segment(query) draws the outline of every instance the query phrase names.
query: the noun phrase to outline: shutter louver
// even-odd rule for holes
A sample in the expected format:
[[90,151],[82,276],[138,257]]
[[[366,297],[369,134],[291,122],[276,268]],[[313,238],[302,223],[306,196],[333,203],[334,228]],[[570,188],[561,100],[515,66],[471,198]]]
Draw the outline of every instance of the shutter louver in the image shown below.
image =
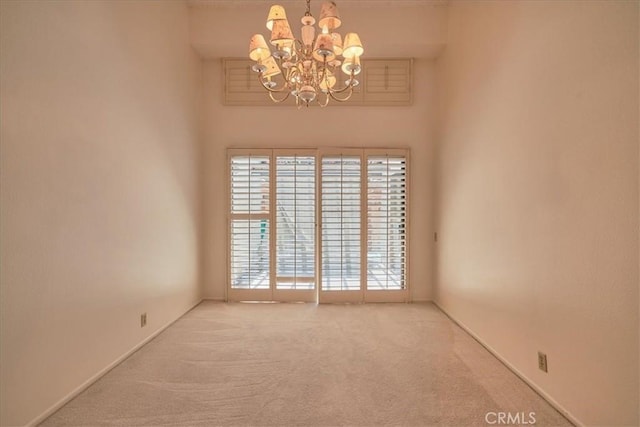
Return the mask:
[[410,301],[409,266],[409,150],[401,148],[272,149],[233,149],[227,149],[229,188],[228,199],[228,267],[227,298],[232,301],[317,301],[321,303],[396,302]]
[[276,269],[277,273],[276,283],[277,289],[302,289],[311,290],[315,288],[315,156],[278,156],[276,162],[277,209],[276,211],[277,229]]
[[322,157],[322,291],[333,291],[360,290],[361,252],[361,214],[361,164],[360,157],[346,156]]
[[[409,58],[379,59],[364,58],[362,62],[362,72],[356,77],[361,84],[355,88],[350,99],[343,103],[330,101],[329,106],[404,106],[412,104],[412,72],[413,60]],[[267,92],[259,82],[257,74],[250,69],[254,62],[248,59],[228,58],[223,58],[224,84],[223,104],[229,106],[260,106],[295,105],[292,95],[282,105],[272,102]],[[345,81],[350,78],[341,71],[335,74],[338,80],[336,87],[344,87]],[[272,78],[279,88],[284,82],[281,74]],[[276,97],[282,97],[283,93]]]
[[231,239],[230,244],[231,256],[231,287],[239,289],[269,289],[270,285],[269,214],[269,156],[233,156],[231,160]]
[[411,84],[411,69],[412,61],[407,59],[384,60],[380,59],[367,62],[367,67],[363,67],[365,75],[364,80],[364,96],[363,105],[411,105],[412,101]]
[[367,161],[367,290],[403,290],[406,286],[405,272],[406,268],[406,159],[402,157],[370,156]]

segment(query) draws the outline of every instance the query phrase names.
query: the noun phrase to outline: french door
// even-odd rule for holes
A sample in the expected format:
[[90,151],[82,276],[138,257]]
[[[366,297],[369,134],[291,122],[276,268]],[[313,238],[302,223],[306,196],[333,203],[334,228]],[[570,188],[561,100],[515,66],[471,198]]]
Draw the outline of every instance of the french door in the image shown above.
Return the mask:
[[233,150],[228,151],[230,201],[229,220],[229,282],[227,296],[229,300],[346,302],[383,301],[408,301],[408,170],[408,152],[404,150],[364,150],[360,149],[320,150]]
[[319,155],[321,165],[320,172],[319,200],[320,236],[319,241],[321,256],[319,302],[403,302],[409,299],[407,274],[408,266],[407,247],[408,215],[407,203],[408,185],[407,173],[408,155],[406,150],[341,149],[337,150],[322,150]]
[[274,208],[275,226],[275,278],[274,299],[281,301],[316,301],[316,241],[315,196],[316,163],[314,151],[274,151],[275,167],[275,204]]
[[321,161],[319,198],[320,202],[320,222],[321,272],[319,294],[319,302],[361,302],[364,296],[362,279],[366,272],[362,258],[363,235],[362,230],[363,195],[362,178],[362,150],[343,150],[330,152],[325,151],[320,155]]

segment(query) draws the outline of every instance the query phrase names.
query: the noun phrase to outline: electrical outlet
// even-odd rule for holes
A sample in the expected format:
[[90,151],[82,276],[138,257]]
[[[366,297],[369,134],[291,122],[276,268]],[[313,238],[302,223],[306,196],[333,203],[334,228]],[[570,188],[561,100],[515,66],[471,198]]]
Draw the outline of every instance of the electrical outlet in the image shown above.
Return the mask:
[[142,313],[140,317],[140,323],[141,327],[142,327],[146,326],[147,322],[147,315],[146,313]]
[[543,352],[538,352],[538,363],[539,369],[543,371],[544,372],[548,372],[547,358],[546,354],[542,353]]

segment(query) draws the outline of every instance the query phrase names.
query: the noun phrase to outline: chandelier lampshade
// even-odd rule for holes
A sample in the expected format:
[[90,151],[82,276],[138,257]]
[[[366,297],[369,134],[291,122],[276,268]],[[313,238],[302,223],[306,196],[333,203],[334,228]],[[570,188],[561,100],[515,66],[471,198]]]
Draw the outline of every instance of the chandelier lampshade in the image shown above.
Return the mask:
[[340,27],[342,23],[340,18],[338,14],[337,5],[333,2],[324,2],[321,9],[320,18],[318,24],[320,28],[326,28],[330,30],[336,29]]
[[273,22],[277,20],[285,20],[287,19],[285,10],[283,6],[279,5],[273,5],[270,9],[267,20],[266,25],[267,29],[271,31],[273,28]]
[[269,78],[273,77],[279,74],[281,74],[281,71],[276,62],[275,58],[273,56],[269,56],[264,62],[263,60],[263,64],[266,68],[266,69],[263,73],[263,77]]
[[[307,106],[316,100],[320,106],[327,106],[330,99],[341,102],[348,100],[359,83],[355,76],[361,72],[360,57],[365,51],[357,33],[347,33],[344,39],[336,30],[342,23],[336,3],[331,0],[322,4],[318,25],[319,31],[316,31],[316,20],[311,14],[310,0],[306,0],[307,9],[301,21],[300,39],[295,38],[288,21],[284,7],[277,5],[271,6],[267,18],[266,27],[271,31],[270,48],[262,34],[256,34],[251,37],[249,49],[249,57],[256,62],[252,68],[258,75],[259,81],[274,102],[282,102],[292,94],[298,107]],[[348,76],[342,87],[338,87],[337,73],[341,70]],[[274,81],[272,78],[283,75]]]
[[316,61],[321,62],[326,58],[326,61],[331,61],[335,59],[333,40],[332,35],[324,32],[317,37],[314,49],[313,56]]
[[351,58],[355,56],[360,57],[364,52],[363,46],[357,33],[347,33],[345,37],[342,54],[344,58]]
[[270,41],[273,46],[284,46],[285,44],[293,42],[294,38],[291,29],[287,20],[284,19],[280,20],[274,20],[273,25],[272,33]]
[[261,34],[255,34],[250,41],[250,58],[255,61],[260,61],[266,59],[271,56],[269,48],[264,38]]

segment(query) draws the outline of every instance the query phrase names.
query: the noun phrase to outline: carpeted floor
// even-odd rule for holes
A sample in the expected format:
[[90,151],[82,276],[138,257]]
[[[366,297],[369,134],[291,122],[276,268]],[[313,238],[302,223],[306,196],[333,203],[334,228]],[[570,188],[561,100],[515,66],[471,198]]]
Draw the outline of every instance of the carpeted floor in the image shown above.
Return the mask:
[[401,426],[445,425],[450,426],[487,425],[485,417],[488,412],[535,413],[536,426],[571,425],[568,421],[432,304],[315,305],[311,304],[230,304],[203,302],[165,331],[41,424],[45,426],[95,426],[99,425],[198,426],[262,425],[281,426],[394,425]]

